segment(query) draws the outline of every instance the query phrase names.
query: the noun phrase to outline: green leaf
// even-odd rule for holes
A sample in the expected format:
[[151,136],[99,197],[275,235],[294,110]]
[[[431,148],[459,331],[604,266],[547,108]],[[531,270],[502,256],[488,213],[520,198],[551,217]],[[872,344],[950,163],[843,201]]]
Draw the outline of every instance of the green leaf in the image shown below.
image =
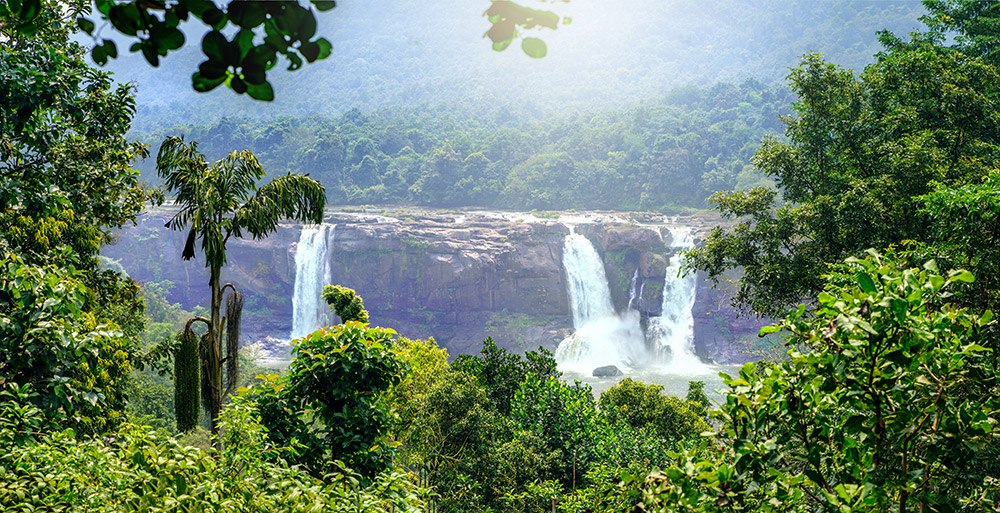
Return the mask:
[[88,34],[92,34],[95,27],[95,25],[92,21],[88,19],[80,16],[77,20],[77,26],[83,31]]
[[564,25],[570,25],[572,22],[572,18],[570,17],[563,17],[563,19],[562,21]]
[[316,60],[322,60],[330,56],[332,52],[332,45],[329,41],[324,38],[319,38],[314,42],[319,46],[320,50]]
[[802,470],[806,476],[816,484],[826,484],[826,479],[819,473],[810,467],[807,467]]
[[241,63],[247,56],[254,47],[253,41],[254,35],[252,31],[247,29],[241,29],[236,35],[233,40],[239,50],[239,61],[237,64]]
[[547,47],[543,40],[535,38],[526,38],[522,40],[522,49],[529,57],[536,58],[544,58],[547,53]]
[[38,32],[38,28],[37,24],[33,22],[19,24],[17,31],[21,34],[25,36],[32,37]]
[[958,281],[968,283],[972,283],[974,280],[974,275],[970,272],[966,270],[959,270],[949,273],[949,278],[954,281]]
[[514,39],[507,39],[507,40],[495,42],[492,45],[492,49],[495,51],[502,51],[509,47],[513,40]]
[[167,28],[159,32],[157,40],[160,47],[169,50],[175,50],[181,48],[185,42],[185,38],[182,32],[176,28]]
[[108,18],[116,29],[125,34],[131,36],[135,36],[140,28],[138,8],[133,4],[117,4],[109,10]]
[[114,4],[113,0],[95,0],[94,4],[97,10],[102,14],[107,15]]
[[212,60],[221,62],[224,61],[224,51],[228,44],[228,41],[222,33],[217,31],[209,31],[204,37],[202,43],[202,49],[204,54]]
[[247,92],[249,96],[257,100],[264,101],[273,101],[274,97],[274,93],[271,85],[266,81],[260,84],[247,83]]
[[328,11],[336,7],[336,1],[332,0],[312,0],[312,4],[316,7],[318,11],[323,12]]
[[107,56],[106,51],[103,46],[99,45],[94,47],[92,51],[92,57],[95,63],[102,66],[106,64],[108,59]]
[[30,22],[36,18],[41,10],[41,0],[22,0],[19,18],[24,22]]
[[220,78],[225,78],[227,74],[228,68],[224,63],[212,60],[202,62],[199,66],[200,77],[207,80],[214,80]]
[[228,6],[227,11],[228,17],[236,25],[245,29],[252,29],[262,24],[265,20],[267,12],[267,7],[265,2],[237,0],[231,2]]
[[226,81],[227,74],[222,74],[222,76],[212,77],[204,77],[201,72],[195,72],[192,77],[192,85],[195,90],[199,92],[207,92],[212,90]]
[[863,291],[867,293],[873,293],[877,290],[876,285],[874,281],[870,275],[862,271],[857,273],[855,277],[857,282]]
[[780,331],[781,327],[773,325],[765,326],[760,329],[758,336],[763,337],[769,334],[776,333]]
[[247,90],[247,86],[243,80],[238,77],[233,76],[230,82],[230,86],[235,93],[239,94],[244,94]]
[[308,62],[314,62],[318,56],[320,51],[319,47],[316,43],[308,42],[308,41],[301,44],[299,48],[299,52],[305,57]]
[[905,318],[908,306],[908,304],[905,300],[897,298],[890,299],[890,307],[893,313],[899,321]]
[[242,69],[242,78],[249,84],[263,84],[266,80],[266,72],[263,65],[257,62],[253,62],[248,59],[244,61],[244,65]]
[[312,38],[316,31],[317,26],[315,17],[311,11],[305,11],[302,16],[302,18],[297,29],[297,38],[304,42]]
[[102,45],[104,49],[106,54],[111,58],[117,58],[118,54],[116,45],[113,40],[108,39],[104,39]]
[[227,21],[225,13],[214,7],[207,10],[201,15],[201,18],[207,25],[212,26],[215,30],[219,30],[225,25]]
[[151,66],[158,67],[158,61],[159,57],[157,53],[155,48],[150,44],[144,42],[140,45],[140,49],[142,53]]

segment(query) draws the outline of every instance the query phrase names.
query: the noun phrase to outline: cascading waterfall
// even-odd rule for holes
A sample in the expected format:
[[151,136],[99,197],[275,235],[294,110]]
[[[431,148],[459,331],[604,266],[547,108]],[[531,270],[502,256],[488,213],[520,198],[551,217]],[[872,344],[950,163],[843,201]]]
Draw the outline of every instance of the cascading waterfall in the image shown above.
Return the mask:
[[638,311],[629,309],[624,315],[618,315],[614,310],[604,268],[599,255],[586,237],[576,233],[572,227],[564,242],[563,263],[566,269],[575,333],[561,342],[554,355],[561,369],[588,374],[599,366],[614,365],[626,369],[645,360],[645,346],[643,334],[640,327]]
[[329,283],[330,277],[329,259],[327,255],[334,239],[336,225],[327,224],[312,226],[306,226],[302,229],[295,256],[296,270],[293,300],[293,318],[291,338],[300,338],[323,326],[330,324],[331,316],[328,307],[321,297],[323,286]]
[[638,289],[637,285],[639,278],[639,270],[637,267],[630,282],[629,291],[629,295],[628,310],[641,308],[638,302],[641,297],[641,293]]
[[674,372],[697,373],[704,370],[705,366],[693,352],[692,347],[694,323],[692,313],[696,290],[696,277],[692,274],[682,277],[678,276],[682,258],[678,251],[689,249],[693,246],[693,234],[691,228],[679,227],[669,227],[672,238],[671,249],[675,250],[667,267],[663,291],[661,316],[649,318],[647,335],[652,347],[654,363],[668,366]]

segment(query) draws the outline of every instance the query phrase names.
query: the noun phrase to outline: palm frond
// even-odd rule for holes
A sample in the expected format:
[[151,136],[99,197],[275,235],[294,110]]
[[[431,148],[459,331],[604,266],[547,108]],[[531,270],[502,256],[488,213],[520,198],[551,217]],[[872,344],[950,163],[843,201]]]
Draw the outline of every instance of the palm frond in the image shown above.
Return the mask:
[[241,237],[244,231],[256,238],[262,238],[274,230],[282,219],[292,219],[304,222],[321,223],[323,218],[323,209],[325,205],[325,189],[319,182],[308,177],[290,174],[275,179],[258,189],[257,193],[238,210],[233,219],[232,234]]

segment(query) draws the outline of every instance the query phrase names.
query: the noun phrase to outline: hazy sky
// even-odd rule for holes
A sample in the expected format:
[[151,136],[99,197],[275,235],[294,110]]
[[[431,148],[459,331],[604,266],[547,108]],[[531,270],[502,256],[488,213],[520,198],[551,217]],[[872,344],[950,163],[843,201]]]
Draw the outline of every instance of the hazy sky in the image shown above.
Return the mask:
[[369,110],[407,103],[470,102],[532,104],[541,108],[569,106],[579,108],[628,105],[661,94],[671,87],[690,84],[707,85],[721,80],[739,82],[750,76],[766,82],[780,80],[806,51],[823,51],[832,61],[860,67],[876,50],[874,30],[887,27],[904,32],[918,25],[919,1],[806,0],[573,0],[569,3],[525,0],[525,6],[552,10],[573,20],[554,31],[542,28],[525,35],[540,37],[548,44],[548,57],[533,60],[522,53],[518,39],[505,52],[494,52],[484,35],[490,24],[483,16],[488,0],[441,0],[429,3],[398,0],[340,0],[336,9],[319,15],[319,32],[333,43],[333,56],[295,72],[283,72],[284,62],[269,74],[278,99],[270,105],[237,96],[221,87],[209,94],[198,94],[190,89],[190,76],[200,61],[200,34],[190,37],[185,50],[169,56],[159,69],[149,68],[138,54],[129,54],[108,66],[122,79],[136,82],[142,115],[164,116],[171,121],[204,121],[226,114],[260,116],[324,114],[333,116],[353,107]]

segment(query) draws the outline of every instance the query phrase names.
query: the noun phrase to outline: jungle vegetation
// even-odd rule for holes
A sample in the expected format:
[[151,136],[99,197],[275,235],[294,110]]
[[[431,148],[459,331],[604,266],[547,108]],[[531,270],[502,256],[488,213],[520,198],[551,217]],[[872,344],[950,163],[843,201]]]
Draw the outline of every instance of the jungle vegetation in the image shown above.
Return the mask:
[[[427,128],[398,130],[358,112],[348,113],[311,149],[344,157],[339,168],[313,167],[334,199],[399,187],[407,200],[462,204],[475,194],[520,196],[574,208],[576,199],[545,188],[550,177],[578,177],[580,195],[605,180],[638,179],[636,187],[606,201],[615,208],[676,208],[667,185],[703,193],[735,186],[710,201],[734,221],[688,255],[690,266],[716,276],[736,266],[745,270],[738,303],[783,319],[761,333],[784,333],[791,349],[783,362],[748,364],[727,379],[723,403],[713,406],[697,382],[684,398],[666,396],[658,386],[624,380],[596,398],[586,385],[566,382],[545,349],[514,355],[486,340],[479,354],[451,357],[432,340],[412,340],[370,324],[362,300],[350,290],[331,285],[323,295],[343,321],[296,340],[289,369],[276,375],[255,367],[250,354],[222,353],[221,295],[225,287],[213,278],[210,309],[188,313],[162,299],[169,283],[138,284],[100,264],[99,248],[163,192],[146,187],[130,163],[148,150],[125,137],[137,108],[131,89],[90,66],[88,50],[70,39],[87,4],[8,0],[0,4],[0,365],[0,507],[5,511],[260,511],[505,511],[822,512],[997,511],[1000,488],[996,322],[998,186],[997,31],[1000,1],[927,0],[926,31],[905,37],[884,33],[876,60],[856,74],[809,53],[788,75],[793,102],[781,137],[765,138],[758,148],[735,142],[695,152],[683,142],[721,122],[718,140],[779,98],[759,84],[686,89],[690,102],[635,109],[632,121],[557,120],[534,127],[543,144],[580,137],[574,152],[537,153],[513,131],[506,144],[480,146],[491,130],[424,135]],[[276,155],[239,153],[228,129],[198,150],[176,138],[161,145],[158,167],[183,207],[174,226],[191,230],[190,257],[198,241],[212,271],[224,265],[227,237],[268,234],[279,218],[316,219],[324,201],[322,186],[277,164],[298,161],[307,173],[309,152],[275,136]],[[209,398],[210,414],[192,419],[197,396],[170,393],[174,379],[192,384],[191,364],[218,374],[202,391],[219,392],[224,369],[234,393]],[[717,176],[695,165],[676,178],[654,161],[692,154],[716,161]],[[192,339],[188,319],[207,315],[205,343]],[[670,123],[688,116],[682,105],[705,123],[685,133]],[[338,147],[339,126],[358,131]],[[192,127],[187,140],[212,140]],[[259,185],[271,161],[273,181]]]

